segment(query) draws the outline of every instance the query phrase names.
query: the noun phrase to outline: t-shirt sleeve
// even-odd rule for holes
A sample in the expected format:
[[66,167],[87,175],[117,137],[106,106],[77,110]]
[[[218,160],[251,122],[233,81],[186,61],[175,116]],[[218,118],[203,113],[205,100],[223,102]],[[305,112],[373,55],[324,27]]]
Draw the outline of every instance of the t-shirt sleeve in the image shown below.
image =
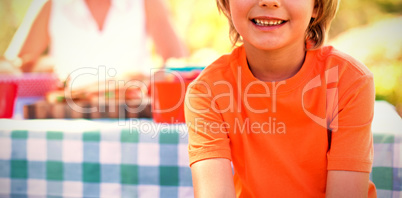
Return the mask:
[[226,158],[231,160],[231,152],[229,144],[230,142],[221,114],[215,109],[219,108],[213,103],[212,86],[209,86],[205,81],[198,80],[189,85],[185,101],[185,117],[189,135],[189,144],[188,148],[189,152],[190,166],[194,163],[201,160],[212,158]]
[[373,118],[375,97],[375,92],[373,80],[373,76],[371,74],[362,76],[344,90],[339,91],[340,94],[338,99],[337,110],[330,124],[330,128],[332,132],[330,149],[327,154],[328,163],[327,168],[329,170],[340,170],[366,172],[370,172],[373,160],[373,139],[371,131],[371,123]]

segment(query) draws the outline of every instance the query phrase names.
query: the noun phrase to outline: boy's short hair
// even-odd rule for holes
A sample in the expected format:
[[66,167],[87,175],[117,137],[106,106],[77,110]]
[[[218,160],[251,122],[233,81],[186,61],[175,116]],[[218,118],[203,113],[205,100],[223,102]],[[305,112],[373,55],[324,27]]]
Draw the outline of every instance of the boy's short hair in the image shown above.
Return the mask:
[[[316,18],[312,18],[309,24],[308,28],[306,32],[306,39],[312,39],[315,43],[312,49],[318,48],[322,46],[325,42],[330,25],[336,13],[338,8],[339,0],[315,0],[315,8],[318,9]],[[229,32],[232,43],[235,44],[239,41],[241,41],[240,35],[236,30],[231,20],[229,4],[229,0],[216,0],[219,11],[223,13],[228,19],[230,28]]]

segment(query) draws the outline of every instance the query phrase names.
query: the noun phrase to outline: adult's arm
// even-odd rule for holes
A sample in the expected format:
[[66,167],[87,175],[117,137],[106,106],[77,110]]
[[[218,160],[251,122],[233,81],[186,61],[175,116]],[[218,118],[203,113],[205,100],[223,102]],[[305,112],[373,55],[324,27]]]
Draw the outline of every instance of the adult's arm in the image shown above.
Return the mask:
[[187,51],[185,47],[182,42],[177,35],[174,30],[172,24],[170,20],[170,15],[163,0],[144,0],[145,7],[146,23],[146,27],[148,32],[151,36],[155,44],[156,50],[162,57],[166,61],[169,57],[174,57],[178,58],[187,55]]
[[348,171],[343,171],[330,170],[328,173],[327,179],[326,198],[335,198],[339,197],[348,198],[367,198],[368,196],[369,173],[364,172]]
[[194,163],[191,167],[193,183],[195,197],[200,198],[235,198],[235,193],[233,179],[231,164],[229,160],[224,158],[213,158],[199,161]]
[[51,4],[51,0],[50,0],[45,3],[40,12],[37,16],[32,25],[28,35],[20,51],[18,56],[22,59],[22,63],[21,70],[25,72],[30,72],[34,70],[34,66],[36,62],[48,46],[50,38],[49,39],[48,25],[50,16]]

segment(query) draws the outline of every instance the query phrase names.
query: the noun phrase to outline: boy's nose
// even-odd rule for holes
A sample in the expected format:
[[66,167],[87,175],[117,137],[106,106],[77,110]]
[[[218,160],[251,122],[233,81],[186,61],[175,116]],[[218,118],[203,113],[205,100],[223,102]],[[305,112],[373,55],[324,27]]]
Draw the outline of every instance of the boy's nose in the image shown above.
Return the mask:
[[276,8],[280,7],[280,3],[279,0],[259,0],[259,6],[272,8]]

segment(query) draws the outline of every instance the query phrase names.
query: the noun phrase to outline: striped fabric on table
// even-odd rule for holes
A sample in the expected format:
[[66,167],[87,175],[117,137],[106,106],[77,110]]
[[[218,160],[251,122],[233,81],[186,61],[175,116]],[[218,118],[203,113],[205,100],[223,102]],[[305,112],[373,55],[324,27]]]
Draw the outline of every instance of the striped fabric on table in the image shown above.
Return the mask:
[[60,131],[0,131],[0,197],[145,197],[193,197],[193,193],[190,168],[188,167],[187,138],[179,128],[164,128],[156,134],[151,133],[152,123],[144,121],[141,128],[122,129],[99,131],[71,132],[62,131],[64,126],[60,126]]
[[[187,138],[186,125],[182,124],[176,125],[158,124],[146,119],[140,119],[128,126],[119,127],[116,121],[91,121],[41,120],[29,121],[0,120],[0,198],[7,197],[130,197],[193,197],[193,193],[190,168],[188,167]],[[374,160],[372,172],[369,176],[377,188],[378,197],[384,197],[398,198],[402,197],[402,135],[397,134],[380,133],[377,130],[374,134]],[[12,128],[33,128],[28,130],[3,130],[4,124],[13,123]],[[88,130],[94,126],[97,130]],[[27,126],[18,127],[19,123]]]
[[374,134],[374,159],[372,171],[370,175],[370,179],[376,186],[377,190],[377,194],[379,198],[401,198],[402,196],[402,135],[396,136],[392,134]]

